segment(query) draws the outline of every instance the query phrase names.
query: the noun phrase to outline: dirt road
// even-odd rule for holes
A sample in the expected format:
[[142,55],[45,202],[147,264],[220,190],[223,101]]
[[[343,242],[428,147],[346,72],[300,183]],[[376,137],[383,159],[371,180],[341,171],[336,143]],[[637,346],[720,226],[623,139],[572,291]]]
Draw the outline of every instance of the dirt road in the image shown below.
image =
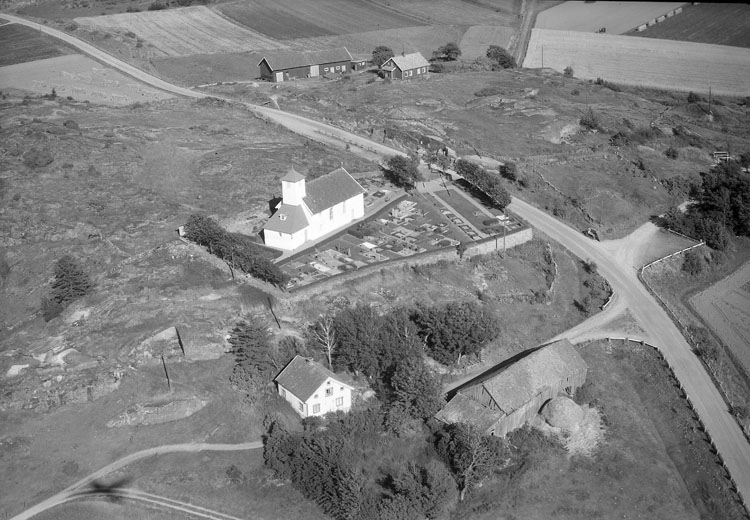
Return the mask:
[[231,444],[187,443],[185,444],[165,445],[148,449],[133,453],[114,462],[87,476],[58,493],[16,516],[11,520],[26,520],[48,509],[88,494],[85,488],[95,481],[104,477],[109,474],[134,462],[141,459],[162,454],[180,452],[221,451],[240,451],[262,448],[262,441],[254,441],[245,443]]
[[[750,500],[750,447],[736,423],[727,410],[723,399],[685,340],[665,312],[639,281],[633,263],[634,259],[627,249],[619,246],[612,250],[606,245],[593,241],[542,211],[514,197],[510,209],[532,225],[560,243],[579,258],[592,260],[597,263],[599,271],[609,282],[617,296],[617,301],[602,316],[589,321],[560,336],[579,340],[585,337],[593,323],[600,327],[602,318],[614,317],[615,311],[627,308],[644,332],[642,338],[661,350],[693,403],[738,487],[739,493]],[[252,109],[299,133],[336,140],[343,140],[339,144],[351,142],[370,153],[386,156],[403,153],[347,132],[299,116],[248,105]],[[31,26],[65,41],[105,63],[149,84],[166,91],[195,98],[208,96],[164,82],[64,33],[12,16],[2,15],[12,21]],[[19,518],[29,518],[34,515],[23,514]]]

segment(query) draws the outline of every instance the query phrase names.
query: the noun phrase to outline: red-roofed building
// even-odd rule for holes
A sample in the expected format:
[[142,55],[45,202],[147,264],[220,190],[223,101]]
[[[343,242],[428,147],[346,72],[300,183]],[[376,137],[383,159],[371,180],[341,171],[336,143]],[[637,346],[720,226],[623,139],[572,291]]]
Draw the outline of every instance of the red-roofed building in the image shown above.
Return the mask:
[[428,61],[418,52],[414,53],[396,56],[387,60],[380,68],[383,77],[390,79],[409,79],[422,76],[427,75],[430,65]]
[[352,70],[352,57],[346,48],[340,48],[318,51],[271,51],[262,58],[258,65],[261,79],[275,82],[279,82],[330,74],[343,74]]
[[287,365],[275,378],[279,395],[290,403],[301,417],[320,416],[330,412],[339,411],[349,412],[352,402],[352,387],[343,381],[343,379],[313,360],[297,355]]
[[355,220],[364,216],[364,189],[343,167],[308,182],[303,175],[293,169],[282,178],[282,200],[277,209],[264,227],[264,239],[267,246],[285,250],[294,250],[308,242],[334,231],[345,227]]

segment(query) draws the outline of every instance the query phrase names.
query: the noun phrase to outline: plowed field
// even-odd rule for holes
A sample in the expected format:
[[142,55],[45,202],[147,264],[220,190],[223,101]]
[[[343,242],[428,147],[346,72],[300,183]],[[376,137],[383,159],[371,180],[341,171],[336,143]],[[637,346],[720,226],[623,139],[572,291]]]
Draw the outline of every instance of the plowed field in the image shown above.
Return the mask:
[[715,94],[733,96],[750,96],[750,53],[745,49],[734,47],[666,40],[656,40],[614,35],[540,29],[534,28],[532,33],[523,67],[529,68],[548,67],[562,72],[567,66],[573,67],[576,78],[595,79],[599,77],[611,82],[669,90],[708,93],[710,86]]
[[379,29],[389,29],[422,25],[425,24],[416,18],[398,13],[362,0],[316,0],[315,2],[294,0],[275,0],[272,4],[265,0],[246,0],[248,1],[223,4],[216,7],[219,12],[248,28],[276,39],[282,40],[354,33]]
[[232,23],[204,6],[158,11],[152,11],[104,16],[76,18],[76,22],[85,26],[120,34],[131,32],[167,56],[182,56],[196,54],[205,54],[286,48],[284,44],[258,33]]
[[672,17],[641,32],[633,31],[630,35],[652,38],[695,42],[734,46],[750,48],[750,4],[719,4],[703,3],[699,5],[686,5],[680,15]]
[[605,27],[607,34],[621,34],[684,5],[684,2],[596,2],[568,1],[544,11],[538,14],[535,27],[541,29],[566,30],[588,32],[593,32]]
[[0,89],[16,89],[30,91],[42,94],[49,94],[54,87],[58,96],[70,96],[79,101],[85,100],[95,103],[107,105],[127,105],[137,102],[147,102],[173,97],[159,90],[147,86],[114,70],[106,68],[95,61],[80,55],[70,55],[7,66],[0,69]]
[[519,24],[517,15],[520,11],[521,1],[509,1],[505,0],[493,2],[489,1],[453,0],[415,0],[395,2],[391,0],[374,0],[377,4],[385,5],[398,12],[417,17],[427,21],[431,24],[442,25],[508,25]]
[[74,52],[61,41],[43,34],[29,27],[15,24],[0,25],[0,67],[68,54]]

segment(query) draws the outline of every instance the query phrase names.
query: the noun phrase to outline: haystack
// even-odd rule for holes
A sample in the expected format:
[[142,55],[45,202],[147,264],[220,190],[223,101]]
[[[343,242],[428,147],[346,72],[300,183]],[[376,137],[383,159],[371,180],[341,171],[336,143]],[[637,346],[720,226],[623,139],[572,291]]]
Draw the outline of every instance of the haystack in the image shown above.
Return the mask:
[[570,432],[576,431],[579,427],[584,418],[585,413],[583,409],[571,399],[567,397],[558,397],[550,400],[542,409],[541,413],[549,425]]

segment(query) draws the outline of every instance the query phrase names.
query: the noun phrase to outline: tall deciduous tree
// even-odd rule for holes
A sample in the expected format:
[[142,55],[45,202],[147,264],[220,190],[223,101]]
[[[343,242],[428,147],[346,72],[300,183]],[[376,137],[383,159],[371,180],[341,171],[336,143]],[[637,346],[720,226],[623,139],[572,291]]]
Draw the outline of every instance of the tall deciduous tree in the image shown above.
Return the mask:
[[385,46],[377,46],[372,52],[372,62],[375,66],[379,67],[383,65],[387,60],[394,56],[393,50],[389,47]]
[[334,325],[332,316],[325,316],[321,315],[319,320],[313,325],[312,332],[315,339],[321,347],[329,365],[329,369],[333,369],[333,354],[336,348],[336,331]]
[[388,159],[384,168],[384,173],[387,179],[399,186],[409,189],[413,189],[416,185],[416,183],[423,180],[422,174],[418,170],[418,161],[400,155],[396,155]]
[[461,56],[462,52],[456,42],[450,42],[438,48],[436,52],[436,57],[442,57],[446,60],[450,61],[454,61]]

